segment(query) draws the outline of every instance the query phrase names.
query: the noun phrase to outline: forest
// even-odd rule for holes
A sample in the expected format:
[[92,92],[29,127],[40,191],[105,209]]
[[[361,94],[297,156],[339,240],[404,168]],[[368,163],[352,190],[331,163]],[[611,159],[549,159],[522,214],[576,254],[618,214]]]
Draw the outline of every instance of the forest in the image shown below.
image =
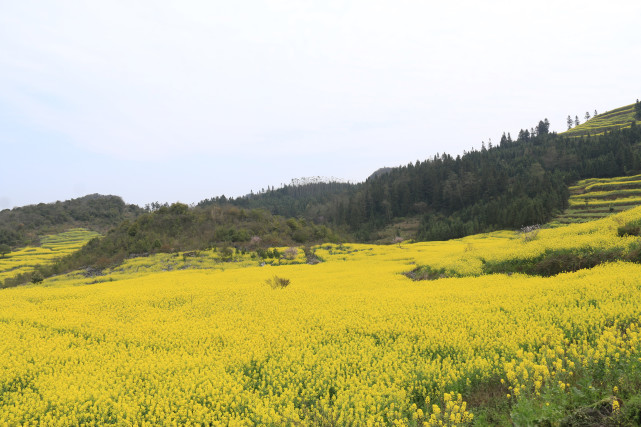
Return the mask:
[[530,225],[544,223],[568,206],[568,184],[589,177],[613,177],[641,171],[641,130],[634,122],[630,128],[615,130],[596,136],[571,137],[549,132],[549,123],[546,119],[530,130],[521,130],[515,140],[505,133],[497,145],[490,144],[455,157],[449,154],[436,154],[433,158],[390,169],[358,184],[320,183],[283,187],[234,199],[214,198],[203,201],[201,205],[230,205],[268,209],[273,213],[305,218],[316,223],[344,230],[363,242],[375,239],[377,230],[410,216],[420,216],[422,225],[415,239],[419,241],[442,240],[504,228],[515,229]]

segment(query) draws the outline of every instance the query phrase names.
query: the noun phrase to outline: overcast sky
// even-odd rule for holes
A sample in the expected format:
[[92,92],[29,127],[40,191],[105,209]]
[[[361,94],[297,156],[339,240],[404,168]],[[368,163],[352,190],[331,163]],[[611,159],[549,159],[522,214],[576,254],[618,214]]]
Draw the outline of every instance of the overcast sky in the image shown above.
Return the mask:
[[175,202],[193,203],[217,195],[237,196],[302,177],[331,176],[359,183],[379,167],[405,164],[446,152],[456,155],[490,140],[497,142],[504,130],[513,135],[547,117],[553,130],[564,131],[566,117],[610,110],[641,98],[641,0],[590,1],[447,1],[301,1],[62,1],[0,0],[0,208],[69,199],[92,193],[121,195],[128,203]]

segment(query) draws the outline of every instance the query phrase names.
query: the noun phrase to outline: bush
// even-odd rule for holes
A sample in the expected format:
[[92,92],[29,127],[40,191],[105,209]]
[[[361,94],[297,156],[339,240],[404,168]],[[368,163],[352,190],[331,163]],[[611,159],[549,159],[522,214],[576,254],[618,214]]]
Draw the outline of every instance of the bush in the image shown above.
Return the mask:
[[289,260],[293,260],[297,258],[298,254],[298,249],[295,247],[290,247],[286,250],[285,250],[283,255],[285,259]]
[[225,262],[229,262],[233,260],[234,252],[234,250],[229,247],[223,247],[219,253],[219,254],[221,261]]
[[443,278],[452,277],[458,276],[453,271],[448,271],[444,268],[437,269],[426,265],[427,266],[418,266],[413,270],[404,274],[407,276],[407,277],[415,281],[430,280],[435,280]]
[[620,237],[629,236],[637,236],[641,235],[641,220],[630,222],[622,226],[618,227],[617,233]]
[[0,244],[0,257],[4,259],[5,255],[11,252],[11,248],[9,245],[5,244]]
[[37,284],[43,282],[44,278],[42,274],[38,271],[37,271],[32,274],[31,281],[33,284]]
[[272,278],[267,280],[266,283],[267,284],[274,289],[280,288],[284,288],[290,285],[290,279],[283,278],[276,276]]

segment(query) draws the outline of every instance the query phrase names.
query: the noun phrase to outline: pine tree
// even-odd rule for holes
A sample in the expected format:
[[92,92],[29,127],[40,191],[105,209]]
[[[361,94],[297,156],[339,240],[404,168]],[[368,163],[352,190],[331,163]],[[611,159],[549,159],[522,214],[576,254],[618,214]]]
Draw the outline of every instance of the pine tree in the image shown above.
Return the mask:
[[588,121],[590,119],[590,115],[589,112],[586,112],[585,116],[585,120]]
[[570,130],[573,126],[573,121],[570,115],[569,114],[567,118],[567,122],[568,130]]
[[575,126],[579,126],[580,124],[580,122],[578,116],[579,115],[575,116]]

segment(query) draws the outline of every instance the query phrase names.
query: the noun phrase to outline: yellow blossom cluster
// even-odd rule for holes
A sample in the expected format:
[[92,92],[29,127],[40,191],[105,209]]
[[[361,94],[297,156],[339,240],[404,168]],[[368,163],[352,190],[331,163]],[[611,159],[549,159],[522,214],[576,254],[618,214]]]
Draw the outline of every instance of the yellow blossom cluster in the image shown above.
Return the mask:
[[584,206],[587,202],[589,206],[606,206],[613,205],[611,206],[626,205],[637,205],[641,204],[641,197],[637,195],[638,196],[619,197],[613,200],[604,198],[603,199],[597,198],[585,198],[577,197],[569,200],[569,207]]

